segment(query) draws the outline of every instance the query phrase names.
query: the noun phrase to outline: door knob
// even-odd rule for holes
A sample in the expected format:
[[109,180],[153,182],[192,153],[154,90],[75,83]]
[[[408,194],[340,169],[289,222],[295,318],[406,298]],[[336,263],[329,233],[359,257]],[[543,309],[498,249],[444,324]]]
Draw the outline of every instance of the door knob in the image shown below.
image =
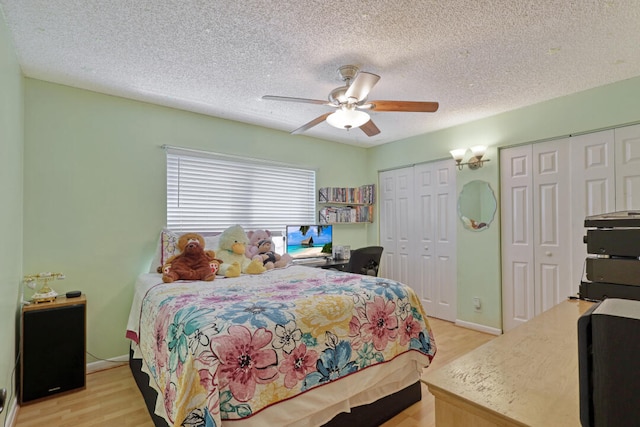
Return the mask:
[[545,254],[546,256],[551,257],[553,255],[551,251],[547,251]]

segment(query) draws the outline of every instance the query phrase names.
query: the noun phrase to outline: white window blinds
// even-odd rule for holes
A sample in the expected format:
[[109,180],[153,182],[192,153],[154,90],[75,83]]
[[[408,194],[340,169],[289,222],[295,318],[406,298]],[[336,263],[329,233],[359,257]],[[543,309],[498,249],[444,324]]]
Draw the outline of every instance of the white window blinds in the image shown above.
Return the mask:
[[283,230],[287,224],[315,224],[315,170],[252,159],[246,159],[192,150],[165,147],[167,159],[167,228],[177,231],[222,231],[234,224],[240,224],[247,230],[262,229]]

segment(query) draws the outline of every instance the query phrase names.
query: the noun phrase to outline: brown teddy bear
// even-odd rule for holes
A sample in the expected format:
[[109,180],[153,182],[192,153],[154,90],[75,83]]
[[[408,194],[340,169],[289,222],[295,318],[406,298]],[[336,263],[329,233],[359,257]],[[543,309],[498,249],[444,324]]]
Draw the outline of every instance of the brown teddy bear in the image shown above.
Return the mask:
[[169,283],[179,280],[194,280],[213,281],[220,266],[221,261],[215,258],[215,251],[204,249],[205,242],[202,236],[196,233],[186,233],[179,238],[178,242],[178,246],[180,253],[168,259],[162,267],[162,278],[164,283]]

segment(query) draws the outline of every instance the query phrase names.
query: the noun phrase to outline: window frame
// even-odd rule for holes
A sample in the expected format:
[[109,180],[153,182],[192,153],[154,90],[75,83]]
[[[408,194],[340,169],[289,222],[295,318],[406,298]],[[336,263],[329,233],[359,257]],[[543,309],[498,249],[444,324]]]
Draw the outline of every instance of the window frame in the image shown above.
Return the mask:
[[[171,231],[221,232],[230,226],[240,224],[246,230],[264,229],[284,232],[286,225],[299,224],[313,224],[317,223],[316,179],[317,171],[313,168],[265,160],[169,146],[165,145],[166,157],[166,225]],[[219,213],[213,213],[211,209],[217,209]]]

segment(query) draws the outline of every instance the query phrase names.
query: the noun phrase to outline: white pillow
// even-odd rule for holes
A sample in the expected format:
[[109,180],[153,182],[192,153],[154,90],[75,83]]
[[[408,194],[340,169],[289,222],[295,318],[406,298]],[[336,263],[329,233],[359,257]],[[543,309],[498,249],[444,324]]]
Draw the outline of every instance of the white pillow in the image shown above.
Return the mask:
[[[154,257],[150,267],[150,273],[156,273],[158,267],[162,266],[168,258],[179,253],[177,245],[179,238],[188,231],[174,231],[164,228],[160,234],[158,243]],[[219,244],[220,232],[196,232],[204,238],[205,242],[205,249],[217,250]],[[274,231],[271,236],[275,246],[274,250],[279,254],[283,255],[285,251],[284,242],[281,231]]]

